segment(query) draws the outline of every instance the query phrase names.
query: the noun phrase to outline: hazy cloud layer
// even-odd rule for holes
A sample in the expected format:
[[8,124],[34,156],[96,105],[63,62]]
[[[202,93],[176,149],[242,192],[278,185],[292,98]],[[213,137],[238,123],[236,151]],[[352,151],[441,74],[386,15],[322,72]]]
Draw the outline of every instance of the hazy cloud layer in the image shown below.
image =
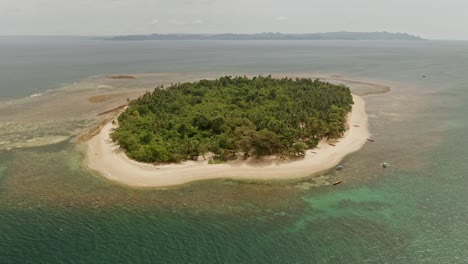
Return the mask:
[[329,0],[228,0],[158,0],[152,1],[144,0],[0,0],[0,35],[110,35],[160,33],[246,33],[269,32],[302,33],[336,31],[379,31],[406,32],[427,38],[446,39],[468,39],[468,15],[468,0],[462,0]]

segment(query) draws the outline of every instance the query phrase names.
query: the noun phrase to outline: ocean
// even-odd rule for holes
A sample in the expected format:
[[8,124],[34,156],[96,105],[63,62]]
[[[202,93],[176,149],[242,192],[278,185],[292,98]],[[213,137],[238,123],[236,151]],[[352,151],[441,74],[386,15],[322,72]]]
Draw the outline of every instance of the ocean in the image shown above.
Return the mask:
[[[465,135],[468,128],[467,112],[468,84],[468,42],[434,41],[137,41],[121,42],[75,38],[0,38],[0,263],[468,263],[468,191],[468,139]],[[109,106],[89,103],[83,98],[107,91],[114,93],[150,88],[160,84],[200,78],[244,74],[275,74],[324,76],[380,84],[390,87],[390,93],[364,95],[371,133],[375,141],[343,160],[344,171],[331,170],[320,175],[302,179],[266,182],[223,180],[203,181],[172,188],[156,189],[129,188],[109,181],[83,168],[83,144],[76,144],[75,136],[95,124],[95,114]],[[106,75],[133,74],[153,77],[136,85],[105,80]],[[344,183],[335,187],[329,183],[342,178]],[[379,166],[384,160],[391,165],[386,170]],[[117,105],[123,97],[107,102]]]

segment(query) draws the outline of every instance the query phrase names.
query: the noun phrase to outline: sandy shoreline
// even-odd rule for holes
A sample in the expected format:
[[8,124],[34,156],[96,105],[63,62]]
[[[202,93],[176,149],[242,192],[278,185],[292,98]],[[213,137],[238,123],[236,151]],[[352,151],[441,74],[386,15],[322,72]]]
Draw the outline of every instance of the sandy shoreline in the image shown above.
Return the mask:
[[329,169],[337,165],[345,156],[362,148],[369,136],[367,116],[365,110],[365,101],[360,97],[353,94],[354,105],[348,120],[349,124],[349,129],[341,139],[332,146],[325,142],[321,142],[314,150],[309,150],[304,158],[296,161],[270,162],[247,163],[236,161],[223,164],[210,165],[207,161],[188,161],[181,164],[174,164],[154,166],[150,164],[140,163],[129,159],[119,147],[110,140],[109,134],[114,125],[110,122],[103,127],[100,133],[88,141],[86,164],[90,169],[98,172],[103,176],[113,181],[136,187],[161,187],[178,185],[194,181],[223,178],[238,179],[270,180],[306,177]]

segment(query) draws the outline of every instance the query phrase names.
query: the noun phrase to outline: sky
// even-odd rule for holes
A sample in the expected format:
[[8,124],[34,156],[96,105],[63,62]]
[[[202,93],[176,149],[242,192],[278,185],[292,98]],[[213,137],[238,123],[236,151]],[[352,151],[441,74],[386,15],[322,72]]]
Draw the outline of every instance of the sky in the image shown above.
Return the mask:
[[0,0],[0,35],[79,35],[94,36],[162,33],[255,33],[262,32],[307,33],[341,31],[375,31],[404,32],[430,39],[457,39],[468,40],[468,0],[19,0]]

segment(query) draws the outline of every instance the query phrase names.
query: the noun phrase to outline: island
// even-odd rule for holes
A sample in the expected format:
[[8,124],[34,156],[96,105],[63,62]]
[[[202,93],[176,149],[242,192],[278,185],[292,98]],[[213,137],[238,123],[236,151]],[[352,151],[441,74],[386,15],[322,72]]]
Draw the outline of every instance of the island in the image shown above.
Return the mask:
[[123,113],[114,121],[104,126],[100,133],[88,142],[88,166],[112,180],[134,186],[158,187],[175,185],[199,180],[219,178],[248,179],[278,179],[309,176],[328,169],[339,163],[344,156],[361,148],[369,136],[363,98],[353,95],[348,87],[305,78],[287,78],[275,79],[270,76],[249,78],[224,76],[215,80],[203,80],[191,83],[174,84],[167,88],[159,87],[131,102]]
[[231,33],[217,34],[160,34],[138,35],[131,35],[115,36],[103,39],[118,41],[130,41],[153,40],[410,40],[408,41],[422,40],[421,37],[405,33],[379,32],[354,32],[340,31],[338,32],[312,33],[295,34],[285,33],[274,33],[270,32],[251,34],[235,34]]

